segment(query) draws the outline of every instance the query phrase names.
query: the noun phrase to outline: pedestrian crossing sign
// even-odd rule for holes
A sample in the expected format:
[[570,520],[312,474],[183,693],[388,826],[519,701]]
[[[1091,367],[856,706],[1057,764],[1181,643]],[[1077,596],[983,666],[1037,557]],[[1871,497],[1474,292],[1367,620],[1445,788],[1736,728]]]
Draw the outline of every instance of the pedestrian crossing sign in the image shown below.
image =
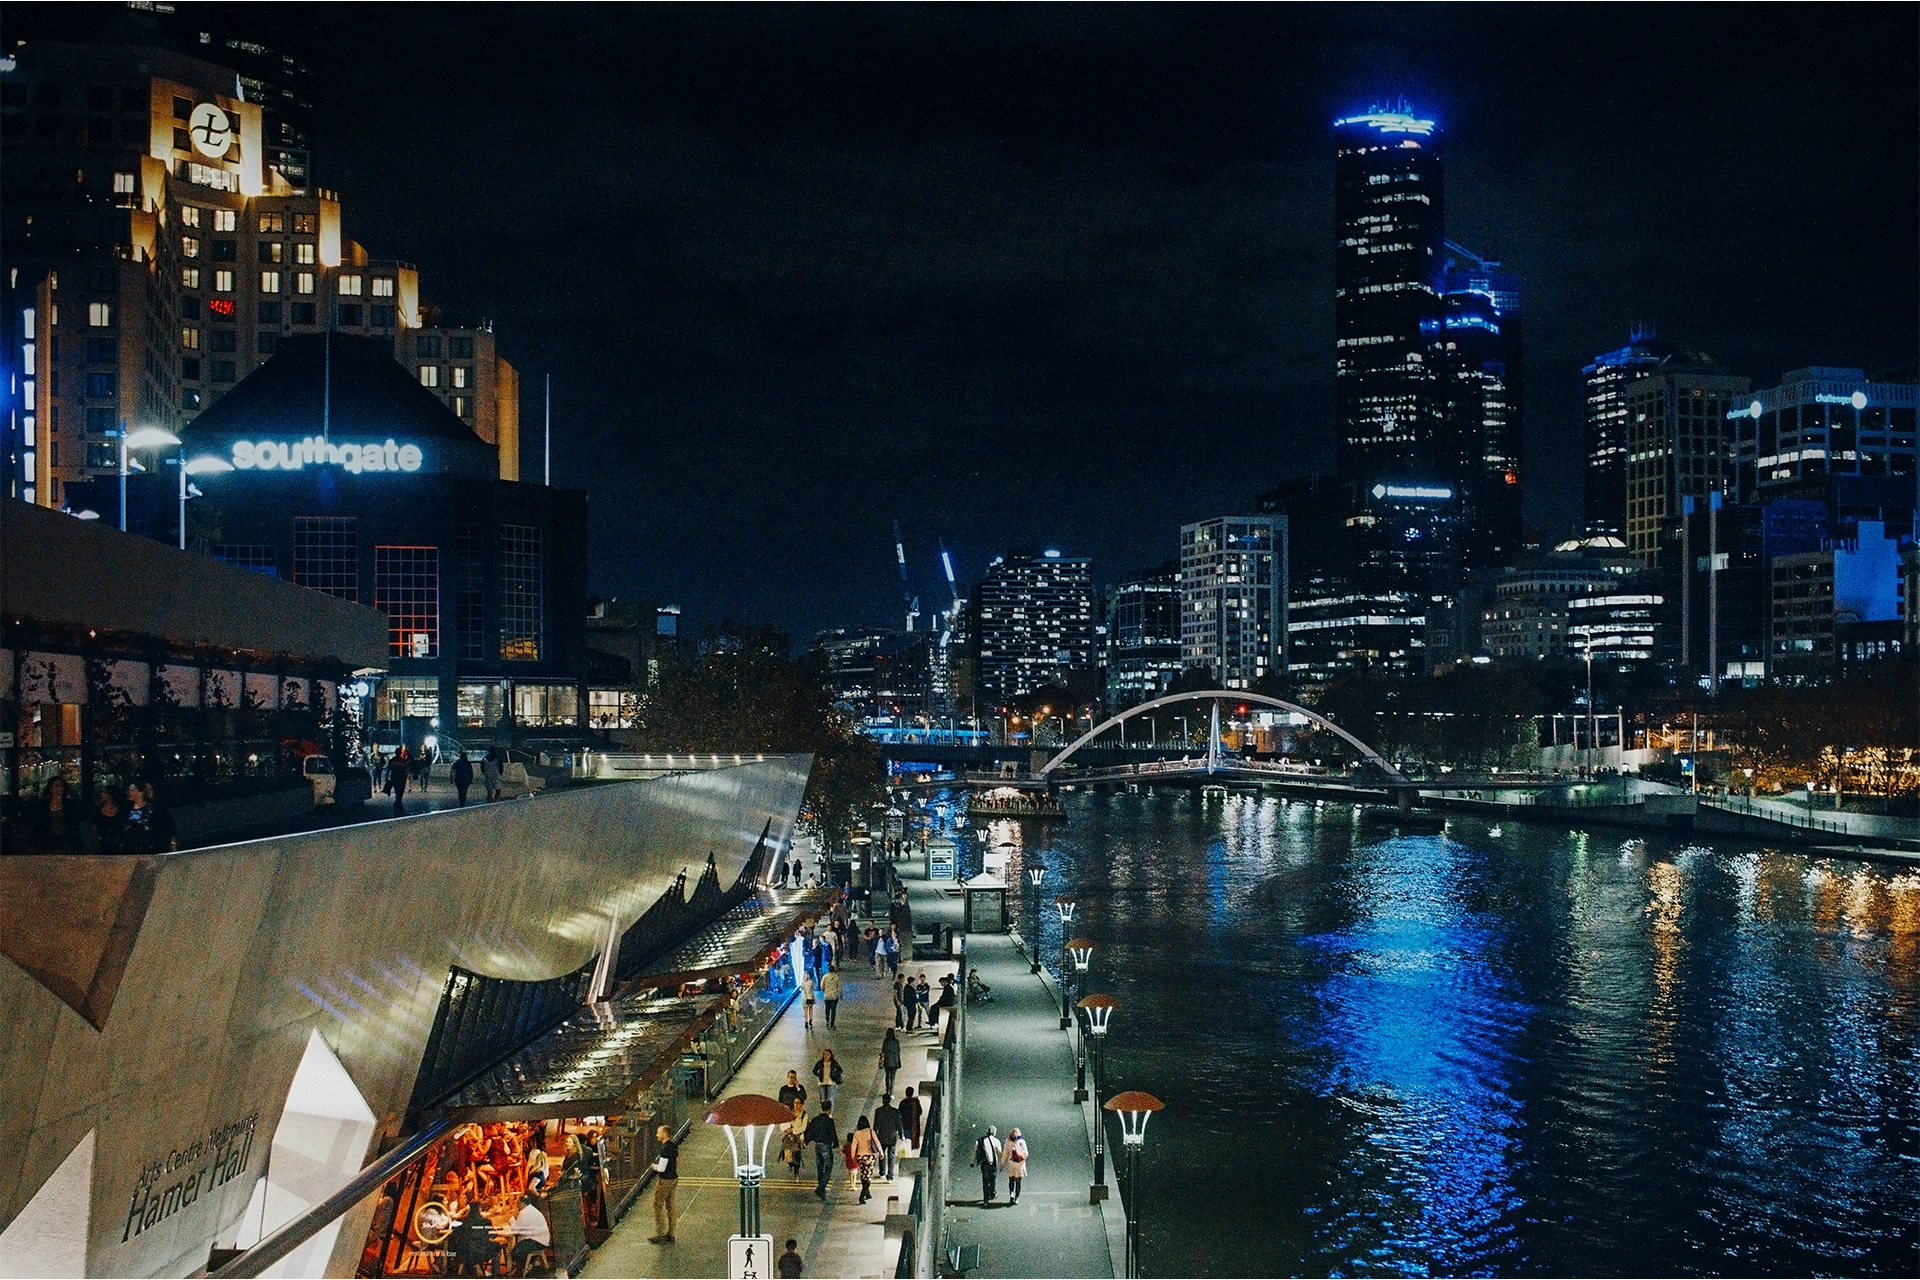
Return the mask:
[[729,1237],[728,1252],[729,1261],[728,1272],[729,1280],[765,1280],[775,1274],[775,1258],[773,1250],[773,1237],[769,1235],[748,1236],[736,1234]]

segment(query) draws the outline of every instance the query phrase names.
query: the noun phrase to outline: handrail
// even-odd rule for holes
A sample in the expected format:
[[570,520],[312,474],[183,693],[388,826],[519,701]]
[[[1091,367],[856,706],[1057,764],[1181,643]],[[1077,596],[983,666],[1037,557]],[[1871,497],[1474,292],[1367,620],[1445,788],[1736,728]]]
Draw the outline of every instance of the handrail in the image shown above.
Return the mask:
[[257,1277],[367,1197],[374,1190],[425,1153],[455,1127],[453,1120],[442,1118],[415,1133],[378,1160],[362,1169],[351,1181],[210,1274],[211,1280],[232,1280]]

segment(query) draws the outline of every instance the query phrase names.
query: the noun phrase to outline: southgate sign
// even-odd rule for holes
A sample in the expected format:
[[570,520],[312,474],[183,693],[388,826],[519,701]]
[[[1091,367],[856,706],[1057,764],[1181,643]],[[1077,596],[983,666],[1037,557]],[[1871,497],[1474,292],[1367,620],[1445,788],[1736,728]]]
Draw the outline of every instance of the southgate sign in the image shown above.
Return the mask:
[[370,472],[419,472],[423,462],[423,451],[415,444],[399,444],[391,438],[381,443],[335,443],[320,437],[308,437],[297,441],[239,440],[232,444],[231,463],[238,470],[271,470],[298,471],[309,465],[338,466],[355,475]]

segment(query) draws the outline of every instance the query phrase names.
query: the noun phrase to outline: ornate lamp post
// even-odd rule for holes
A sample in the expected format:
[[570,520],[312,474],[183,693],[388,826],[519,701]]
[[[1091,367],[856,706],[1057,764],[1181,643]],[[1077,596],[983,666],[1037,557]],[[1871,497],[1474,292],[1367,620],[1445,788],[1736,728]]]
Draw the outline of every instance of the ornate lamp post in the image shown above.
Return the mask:
[[[1054,903],[1062,928],[1063,938],[1067,928],[1073,921],[1078,902],[1077,898],[1062,895],[1055,898]],[[1059,991],[1061,1000],[1060,1019],[1060,1029],[1065,1030],[1069,1024],[1069,1016],[1066,1003],[1066,973],[1064,963],[1059,976]]]
[[[1097,1111],[1100,1106],[1100,1090],[1104,1069],[1103,1050],[1112,1015],[1120,1006],[1116,999],[1103,993],[1082,998],[1077,1005],[1086,1015],[1093,1046],[1092,1097]],[[1106,1199],[1105,1159],[1105,1129],[1103,1120],[1096,1128],[1094,1154],[1094,1182],[1090,1192],[1090,1200]]]
[[706,1123],[720,1125],[725,1132],[740,1190],[740,1236],[758,1237],[763,1235],[760,1218],[760,1187],[764,1175],[766,1154],[772,1134],[792,1119],[791,1109],[764,1095],[744,1094],[727,1099],[706,1116]]
[[1042,928],[1040,917],[1039,891],[1045,879],[1046,867],[1037,861],[1027,868],[1027,875],[1034,892],[1034,935],[1030,952],[1030,973],[1038,974],[1040,968],[1039,945],[1039,934]]
[[[1080,983],[1090,966],[1091,957],[1096,945],[1093,941],[1083,938],[1068,940],[1063,946],[1075,980],[1075,991],[1079,989]],[[1077,1103],[1087,1099],[1086,1076],[1085,1042],[1082,1038],[1076,1057],[1076,1085],[1073,1099]],[[1064,1003],[1067,965],[1063,964],[1062,969],[1063,999]]]
[[119,431],[119,475],[120,529],[124,532],[128,527],[127,492],[130,467],[136,465],[130,462],[129,451],[179,446],[182,442],[178,436],[162,428],[149,426],[129,432],[123,419]]
[[1126,1091],[1107,1101],[1104,1109],[1119,1114],[1123,1127],[1123,1145],[1128,1157],[1128,1166],[1125,1205],[1126,1217],[1126,1275],[1129,1279],[1140,1276],[1141,1229],[1140,1188],[1137,1176],[1137,1158],[1144,1145],[1145,1128],[1152,1114],[1164,1108],[1164,1104],[1151,1094],[1139,1091]]

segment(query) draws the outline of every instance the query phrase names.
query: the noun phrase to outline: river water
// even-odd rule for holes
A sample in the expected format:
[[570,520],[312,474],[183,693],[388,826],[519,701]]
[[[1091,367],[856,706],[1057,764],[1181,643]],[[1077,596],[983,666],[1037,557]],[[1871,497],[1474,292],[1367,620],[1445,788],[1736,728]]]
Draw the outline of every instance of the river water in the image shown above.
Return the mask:
[[[964,860],[978,870],[981,844],[1013,843],[1012,870],[1037,855],[1050,869],[1042,899],[1066,892],[1082,899],[1072,931],[1099,944],[1084,990],[1117,997],[1106,1089],[1145,1088],[1168,1104],[1150,1126],[1141,1177],[1149,1275],[1421,1274],[1531,1275],[1920,1274],[1920,873],[1725,842],[1703,845],[1603,828],[1572,829],[1450,818],[1444,835],[1362,825],[1351,807],[1236,792],[1223,798],[1170,789],[1148,794],[1068,794],[1066,823],[995,822],[976,832]],[[1024,934],[1035,904],[1023,876],[1015,893]],[[1048,905],[1042,945],[1057,957],[1061,928]]]

